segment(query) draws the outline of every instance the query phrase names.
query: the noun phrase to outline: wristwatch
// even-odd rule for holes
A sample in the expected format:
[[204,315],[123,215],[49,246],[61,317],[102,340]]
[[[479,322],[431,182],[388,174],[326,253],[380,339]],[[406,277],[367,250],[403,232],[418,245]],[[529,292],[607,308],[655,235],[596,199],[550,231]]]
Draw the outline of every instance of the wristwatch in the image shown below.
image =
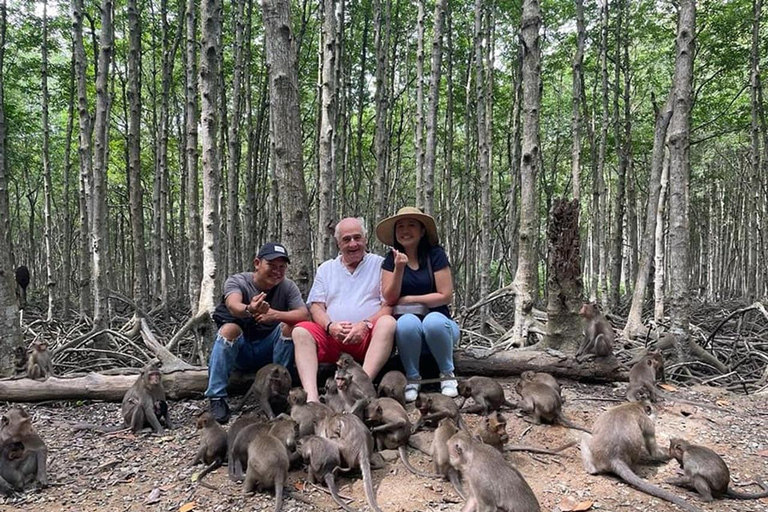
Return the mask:
[[372,331],[373,327],[373,323],[369,320],[367,319],[365,319],[361,321],[365,324],[369,331]]

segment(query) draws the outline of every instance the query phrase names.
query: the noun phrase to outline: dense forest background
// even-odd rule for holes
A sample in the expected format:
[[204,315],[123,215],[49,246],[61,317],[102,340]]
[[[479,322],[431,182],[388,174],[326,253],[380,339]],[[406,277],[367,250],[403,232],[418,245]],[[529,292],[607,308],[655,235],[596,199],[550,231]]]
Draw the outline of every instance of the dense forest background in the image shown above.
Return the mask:
[[[77,317],[106,326],[112,307],[130,305],[144,315],[172,311],[191,316],[214,305],[226,275],[248,269],[261,242],[281,239],[296,256],[290,271],[305,292],[315,266],[333,254],[332,227],[341,216],[363,216],[369,227],[404,205],[416,204],[434,215],[453,266],[457,312],[472,311],[494,291],[508,289],[518,270],[522,206],[531,203],[534,214],[524,238],[532,243],[534,298],[546,294],[549,213],[557,197],[578,198],[581,209],[581,255],[585,296],[625,315],[643,269],[642,255],[651,251],[637,304],[661,319],[676,247],[665,234],[684,228],[690,248],[684,260],[689,300],[761,299],[768,294],[768,126],[760,73],[768,52],[768,30],[761,22],[761,0],[703,1],[696,4],[690,114],[683,196],[668,188],[670,161],[661,124],[671,116],[680,14],[694,2],[546,0],[534,3],[541,20],[525,15],[522,1],[335,0],[290,2],[290,46],[296,54],[277,61],[268,46],[285,34],[277,20],[289,2],[238,0],[117,0],[58,2],[3,0],[0,9],[0,140],[0,213],[7,252],[6,277],[19,264],[31,270],[30,300],[48,301],[48,319]],[[540,126],[532,189],[521,183],[526,112],[523,92],[524,30],[536,26],[541,102],[533,114]],[[277,94],[298,100],[298,115],[280,114]],[[286,152],[283,136],[300,142],[300,152]],[[370,249],[383,254],[384,248],[371,239]],[[685,218],[675,214],[675,205],[683,205]]]

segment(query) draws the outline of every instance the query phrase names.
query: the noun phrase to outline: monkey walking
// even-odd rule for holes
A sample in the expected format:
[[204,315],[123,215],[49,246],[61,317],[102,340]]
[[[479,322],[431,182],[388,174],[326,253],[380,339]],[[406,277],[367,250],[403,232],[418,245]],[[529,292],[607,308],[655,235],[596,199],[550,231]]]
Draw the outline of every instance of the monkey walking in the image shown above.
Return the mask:
[[197,477],[197,481],[202,480],[205,475],[222,466],[227,457],[227,435],[223,428],[218,424],[213,416],[208,412],[203,412],[197,419],[197,429],[202,431],[201,436],[200,446],[196,455],[191,464],[192,467],[199,463],[203,463],[207,465]]
[[764,488],[764,492],[753,494],[741,493],[730,488],[730,475],[729,468],[720,456],[712,450],[706,447],[689,443],[682,439],[674,438],[670,440],[669,456],[677,460],[684,472],[684,477],[666,480],[666,482],[679,487],[688,488],[697,491],[703,501],[710,502],[715,498],[726,497],[743,500],[758,499],[768,497],[768,488]]
[[164,429],[159,419],[163,419],[167,429],[173,429],[168,408],[160,370],[155,365],[149,365],[142,370],[139,377],[124,395],[121,408],[124,424],[136,434],[148,427],[156,434],[160,435],[164,433]]
[[581,448],[582,460],[585,470],[590,474],[613,473],[630,485],[647,494],[672,503],[689,512],[701,511],[674,494],[651,484],[641,478],[633,471],[633,467],[642,460],[645,455],[649,455],[653,461],[666,462],[671,458],[664,450],[660,449],[655,438],[654,411],[649,402],[632,402],[619,405],[602,413],[594,423],[592,435],[586,434],[582,436]]
[[468,407],[465,411],[469,413],[488,415],[490,412],[499,410],[502,406],[506,406],[510,408],[516,408],[517,404],[511,402],[506,399],[503,389],[497,381],[488,377],[480,376],[475,376],[459,381],[458,386],[458,393],[463,399],[460,408],[463,408],[467,398],[472,398],[474,402],[473,406]]
[[54,376],[52,361],[47,342],[43,341],[35,341],[33,345],[27,361],[27,377],[31,379],[44,379],[50,376]]
[[576,354],[577,360],[586,354],[593,354],[598,357],[606,357],[612,355],[613,351],[613,345],[615,341],[615,334],[608,320],[599,312],[594,304],[584,303],[578,314],[585,319],[585,326],[584,330],[585,338],[578,350]]

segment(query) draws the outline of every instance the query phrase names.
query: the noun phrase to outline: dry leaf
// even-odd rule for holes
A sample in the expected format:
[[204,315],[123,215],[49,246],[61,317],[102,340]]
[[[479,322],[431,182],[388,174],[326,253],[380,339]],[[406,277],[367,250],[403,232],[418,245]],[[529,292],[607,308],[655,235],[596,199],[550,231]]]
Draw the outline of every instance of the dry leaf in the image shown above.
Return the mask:
[[726,407],[730,405],[730,402],[726,400],[718,400],[715,402],[718,406],[722,407]]
[[301,481],[298,481],[294,483],[294,488],[298,491],[303,491],[305,488],[305,483]]
[[661,383],[663,384],[659,384],[659,387],[665,390],[670,392],[674,392],[678,390],[677,389],[676,387],[669,384],[667,384]]
[[151,492],[147,499],[144,503],[145,505],[149,505],[157,503],[160,501],[161,489],[157,488],[154,488]]
[[764,450],[759,452],[758,451],[758,455],[762,456],[763,457],[768,457],[768,450]]
[[581,512],[586,511],[592,508],[593,502],[591,500],[579,502],[576,498],[569,496],[563,499],[559,504],[558,507],[561,512]]
[[189,502],[179,507],[179,511],[177,512],[190,512],[195,509],[196,505],[197,506],[196,502]]
[[571,509],[575,512],[583,512],[591,509],[594,503],[593,501],[589,500],[585,501],[583,501],[577,504],[575,508]]

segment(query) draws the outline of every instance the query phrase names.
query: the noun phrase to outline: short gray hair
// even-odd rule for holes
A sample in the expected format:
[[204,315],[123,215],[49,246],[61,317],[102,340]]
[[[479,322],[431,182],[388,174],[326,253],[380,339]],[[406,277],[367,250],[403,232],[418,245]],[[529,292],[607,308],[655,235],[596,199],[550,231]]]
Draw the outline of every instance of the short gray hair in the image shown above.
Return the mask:
[[359,225],[362,232],[363,236],[367,241],[367,230],[365,224],[364,217],[348,217],[343,219],[342,219],[335,225],[334,232],[334,239],[338,242],[340,237],[340,233],[339,228],[340,224],[345,220],[350,219],[356,220]]

